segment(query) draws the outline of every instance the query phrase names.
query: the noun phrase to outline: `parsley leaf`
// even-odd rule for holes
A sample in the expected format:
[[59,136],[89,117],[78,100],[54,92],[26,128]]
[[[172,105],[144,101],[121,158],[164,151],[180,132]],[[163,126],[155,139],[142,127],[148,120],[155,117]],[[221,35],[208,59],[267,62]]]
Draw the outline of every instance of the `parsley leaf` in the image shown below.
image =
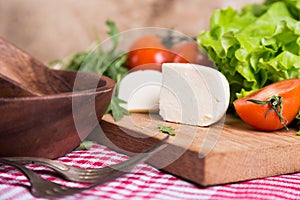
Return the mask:
[[110,104],[106,112],[106,113],[110,113],[111,112],[113,117],[114,117],[115,122],[116,121],[118,121],[123,118],[124,115],[130,115],[130,112],[124,108],[120,106],[120,104],[125,103],[126,103],[126,102],[120,99],[115,96],[113,96]]
[[125,115],[131,114],[119,104],[127,103],[117,97],[118,93],[119,84],[121,80],[128,72],[126,65],[127,54],[121,51],[117,50],[119,43],[119,31],[113,21],[107,20],[105,24],[109,27],[109,31],[106,32],[110,37],[112,42],[112,46],[110,50],[104,51],[102,48],[100,40],[96,41],[96,48],[92,51],[86,51],[78,52],[71,56],[65,58],[61,60],[55,61],[49,64],[52,65],[59,64],[63,68],[69,70],[77,70],[96,73],[102,75],[106,76],[112,79],[116,82],[116,86],[114,95],[108,108],[106,113],[111,113],[115,121],[119,120]]
[[169,134],[171,136],[175,136],[175,133],[173,128],[169,126],[158,125],[158,127],[161,132]]
[[79,146],[75,149],[75,151],[82,150],[87,150],[91,148],[94,143],[91,141],[82,141]]

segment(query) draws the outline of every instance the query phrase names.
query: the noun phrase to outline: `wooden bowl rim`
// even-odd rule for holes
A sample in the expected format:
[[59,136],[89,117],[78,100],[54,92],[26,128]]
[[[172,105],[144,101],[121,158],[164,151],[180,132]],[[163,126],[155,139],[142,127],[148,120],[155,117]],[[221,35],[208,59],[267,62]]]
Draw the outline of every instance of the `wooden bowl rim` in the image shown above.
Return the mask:
[[33,101],[44,100],[55,99],[59,99],[75,97],[81,96],[98,95],[98,94],[110,92],[112,90],[114,90],[115,85],[115,81],[108,77],[102,75],[100,79],[105,81],[105,85],[98,87],[94,89],[89,89],[85,90],[68,92],[56,94],[42,96],[24,97],[10,97],[8,98],[0,97],[0,102],[6,102]]

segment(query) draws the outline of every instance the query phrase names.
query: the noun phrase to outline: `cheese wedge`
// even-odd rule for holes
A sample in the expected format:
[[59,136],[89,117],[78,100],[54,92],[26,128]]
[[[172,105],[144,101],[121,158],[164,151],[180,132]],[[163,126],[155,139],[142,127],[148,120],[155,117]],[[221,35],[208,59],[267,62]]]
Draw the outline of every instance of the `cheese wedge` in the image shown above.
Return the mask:
[[158,112],[159,105],[158,107],[161,86],[162,76],[161,72],[152,70],[140,70],[138,71],[132,72],[126,75],[121,81],[119,86],[119,90],[118,97],[123,100],[128,103],[120,105],[131,112]]
[[215,69],[208,67],[194,64],[180,63],[164,63],[162,66],[162,87],[160,92],[159,105],[159,115],[166,121],[198,126],[208,126],[219,121],[226,112],[229,105],[230,93],[229,84],[224,75]]

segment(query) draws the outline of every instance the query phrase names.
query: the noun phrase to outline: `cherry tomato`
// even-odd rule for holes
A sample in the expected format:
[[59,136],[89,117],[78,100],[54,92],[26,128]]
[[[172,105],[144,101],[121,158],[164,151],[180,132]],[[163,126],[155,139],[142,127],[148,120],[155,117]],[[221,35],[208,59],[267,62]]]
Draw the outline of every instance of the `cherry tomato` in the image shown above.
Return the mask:
[[127,68],[130,70],[134,68],[139,69],[154,69],[160,71],[161,71],[161,64],[164,63],[168,62],[172,62],[174,55],[171,51],[164,46],[161,39],[157,36],[153,35],[148,35],[140,38],[133,43],[128,53],[127,64]]
[[[149,69],[161,71],[161,67],[162,63],[168,63],[172,62],[177,63],[190,63],[199,64],[207,66],[211,66],[213,65],[211,61],[199,51],[197,41],[190,41],[182,42],[179,44],[175,44],[174,48],[167,48],[163,43],[163,39],[155,35],[146,35],[136,40],[129,49],[127,61],[127,68],[130,70],[142,70]],[[171,45],[174,41],[170,41]]]
[[[280,129],[289,124],[296,116],[299,111],[300,107],[300,79],[289,79],[277,82],[264,87],[244,97],[236,100],[233,103],[236,111],[242,120],[251,126],[259,130],[267,131],[271,131]],[[281,110],[279,105],[276,106],[278,112],[282,114],[282,122],[279,116],[272,107],[271,104],[275,105],[275,101],[273,97],[280,97],[281,103]]]
[[198,64],[206,66],[212,66],[212,62],[208,59],[208,57],[203,55],[199,50],[199,49],[198,45],[196,41],[187,41],[189,42],[184,42],[178,45],[173,48],[174,53],[176,54],[173,60],[173,62],[182,63],[189,63]]

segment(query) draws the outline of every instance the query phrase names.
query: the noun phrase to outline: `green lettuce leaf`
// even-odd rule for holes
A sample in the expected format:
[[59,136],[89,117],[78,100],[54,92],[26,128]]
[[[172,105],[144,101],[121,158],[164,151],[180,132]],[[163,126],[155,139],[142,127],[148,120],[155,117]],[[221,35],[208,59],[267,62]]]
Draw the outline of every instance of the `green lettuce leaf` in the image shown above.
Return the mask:
[[229,82],[231,91],[231,102],[237,98],[241,97],[255,90],[277,81],[292,78],[300,78],[300,2],[297,0],[268,0],[261,4],[250,4],[243,7],[240,12],[231,8],[216,10],[213,14],[210,21],[210,30],[201,32],[197,38],[198,43],[200,48],[204,50],[217,67],[226,77]]

